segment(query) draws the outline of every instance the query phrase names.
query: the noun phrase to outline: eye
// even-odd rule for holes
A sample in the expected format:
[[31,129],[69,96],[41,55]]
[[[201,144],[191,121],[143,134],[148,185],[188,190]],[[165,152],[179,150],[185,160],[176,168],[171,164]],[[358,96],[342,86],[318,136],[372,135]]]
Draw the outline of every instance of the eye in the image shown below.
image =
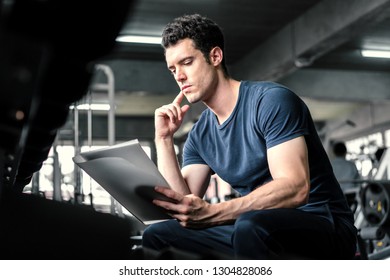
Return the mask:
[[193,60],[191,59],[187,59],[182,63],[185,65],[190,65],[191,64]]

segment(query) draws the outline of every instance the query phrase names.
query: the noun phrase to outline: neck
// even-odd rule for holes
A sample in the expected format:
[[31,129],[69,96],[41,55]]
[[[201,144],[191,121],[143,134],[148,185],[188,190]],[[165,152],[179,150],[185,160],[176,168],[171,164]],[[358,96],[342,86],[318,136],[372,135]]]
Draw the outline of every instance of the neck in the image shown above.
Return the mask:
[[240,82],[230,78],[220,79],[220,82],[217,87],[214,93],[208,100],[204,100],[205,105],[215,114],[218,120],[219,124],[224,123],[229,117],[233,111],[236,105],[238,98]]

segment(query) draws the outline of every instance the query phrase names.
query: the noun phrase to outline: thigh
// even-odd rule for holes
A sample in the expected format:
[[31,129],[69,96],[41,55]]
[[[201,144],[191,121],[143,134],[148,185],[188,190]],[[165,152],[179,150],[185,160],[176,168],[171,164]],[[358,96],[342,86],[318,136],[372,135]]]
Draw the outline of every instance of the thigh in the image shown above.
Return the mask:
[[231,243],[231,237],[233,230],[233,225],[218,226],[204,229],[190,229],[182,227],[176,220],[171,220],[151,225],[146,229],[143,235],[143,246],[159,251],[171,247],[186,251],[203,255],[222,254],[226,256],[233,256],[233,251]]
[[237,221],[237,226],[241,223],[248,224],[255,228],[257,236],[265,245],[268,251],[267,253],[274,258],[291,259],[337,259],[342,257],[339,256],[340,248],[339,237],[335,225],[329,220],[319,216],[296,209],[271,209],[269,210],[254,211],[243,214]]

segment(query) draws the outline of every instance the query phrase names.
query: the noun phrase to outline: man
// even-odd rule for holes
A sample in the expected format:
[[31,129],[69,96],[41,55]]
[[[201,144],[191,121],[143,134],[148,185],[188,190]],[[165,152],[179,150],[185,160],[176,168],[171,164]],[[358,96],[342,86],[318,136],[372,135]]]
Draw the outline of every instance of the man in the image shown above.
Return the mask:
[[333,145],[333,151],[335,158],[331,162],[335,175],[339,182],[343,192],[350,190],[359,186],[351,181],[360,179],[360,175],[354,162],[350,161],[346,159],[347,152],[347,148],[343,142],[338,142]]
[[[287,88],[271,82],[236,81],[230,77],[225,65],[223,36],[219,27],[211,20],[196,14],[177,18],[164,29],[162,42],[168,67],[181,90],[172,103],[157,109],[155,113],[155,139],[159,169],[170,185],[171,189],[156,187],[157,190],[177,203],[155,200],[155,204],[166,209],[174,219],[149,226],[143,234],[143,247],[161,251],[170,247],[199,254],[215,251],[230,258],[249,259],[345,259],[354,257],[356,232],[353,223],[353,219],[318,136],[308,110],[301,100]],[[183,165],[180,169],[175,153],[173,136],[181,125],[185,114],[189,109],[188,105],[180,106],[185,96],[190,103],[202,102],[208,107],[189,133],[183,152]],[[208,185],[210,176],[215,173],[241,193],[241,197],[215,204],[209,204],[202,199]]]

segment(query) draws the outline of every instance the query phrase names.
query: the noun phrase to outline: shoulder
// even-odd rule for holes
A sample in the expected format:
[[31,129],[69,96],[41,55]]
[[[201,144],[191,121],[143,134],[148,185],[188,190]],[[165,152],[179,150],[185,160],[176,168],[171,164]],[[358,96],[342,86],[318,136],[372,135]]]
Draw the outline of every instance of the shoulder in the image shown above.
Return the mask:
[[244,98],[249,99],[248,102],[253,104],[259,112],[264,114],[268,114],[268,112],[274,113],[279,112],[288,112],[292,111],[291,108],[294,108],[298,111],[307,110],[305,103],[303,101],[297,94],[287,87],[278,83],[272,82],[254,82],[248,81],[243,83],[243,87],[242,91]]
[[280,84],[274,82],[262,81],[258,82],[254,81],[243,81],[241,87],[241,92],[246,98],[258,100],[263,102],[263,104],[268,102],[275,103],[280,103],[280,101],[287,102],[296,100],[300,102],[300,100],[296,94],[291,90],[287,87]]
[[287,87],[281,84],[275,82],[269,81],[242,81],[241,84],[241,88],[244,90],[249,91],[266,92],[270,90],[276,90],[276,91],[280,90],[284,91],[285,90],[290,91]]

